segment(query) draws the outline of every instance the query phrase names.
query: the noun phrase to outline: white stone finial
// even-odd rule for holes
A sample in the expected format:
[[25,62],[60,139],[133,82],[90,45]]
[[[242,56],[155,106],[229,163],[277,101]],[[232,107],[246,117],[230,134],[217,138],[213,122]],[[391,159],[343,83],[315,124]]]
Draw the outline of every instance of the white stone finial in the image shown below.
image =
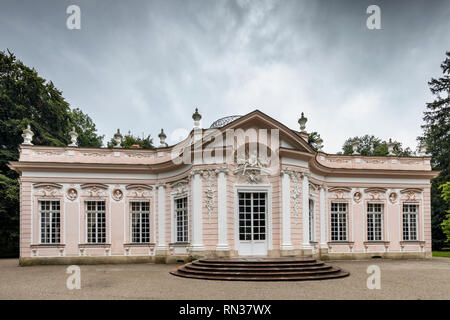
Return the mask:
[[30,124],[28,124],[26,129],[23,130],[23,132],[22,136],[24,140],[22,144],[25,145],[33,145],[32,140],[33,135],[34,137],[34,133],[31,131]]
[[168,146],[166,142],[165,141],[165,140],[167,137],[162,128],[161,131],[159,135],[158,136],[160,139],[160,143],[159,147],[166,147]]
[[355,155],[359,155],[360,154],[357,149],[358,149],[359,145],[359,141],[357,140],[355,140],[352,144],[352,149],[353,153],[351,154]]
[[197,109],[196,107],[195,112],[192,116],[192,117],[194,121],[194,129],[199,129],[200,127],[200,121],[202,117],[200,113],[198,111],[198,107]]
[[121,144],[122,142],[123,137],[121,133],[120,134],[120,129],[117,129],[117,131],[114,135],[113,139],[114,139],[115,144],[114,148],[122,148]]
[[304,118],[304,114],[302,111],[301,116],[302,117],[298,120],[298,124],[299,122],[301,132],[306,133],[306,123],[308,119],[305,116]]
[[388,155],[392,156],[393,154],[394,156],[393,150],[394,152],[394,143],[393,143],[391,138],[390,137],[388,144],[387,143],[388,151]]
[[69,134],[71,138],[71,144],[68,145],[72,147],[77,147],[78,145],[77,141],[78,135],[76,131],[75,130],[75,126],[74,128],[73,126],[72,131],[69,132]]

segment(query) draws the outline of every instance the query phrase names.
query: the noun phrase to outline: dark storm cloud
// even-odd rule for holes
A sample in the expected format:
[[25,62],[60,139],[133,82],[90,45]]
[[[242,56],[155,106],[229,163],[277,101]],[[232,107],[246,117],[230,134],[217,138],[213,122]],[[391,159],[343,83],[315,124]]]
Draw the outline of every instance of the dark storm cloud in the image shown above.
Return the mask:
[[[178,128],[191,129],[193,108],[198,106],[203,116],[203,126],[207,126],[217,118],[232,114],[244,114],[257,108],[297,130],[299,114],[303,111],[309,119],[306,129],[320,132],[325,142],[325,152],[337,152],[347,137],[369,133],[385,138],[392,137],[414,148],[416,136],[420,134],[421,117],[426,103],[431,99],[426,85],[431,76],[439,76],[439,66],[446,50],[450,50],[450,5],[445,1],[222,1],[215,0],[171,1],[3,1],[0,5],[0,49],[8,48],[28,65],[35,67],[42,76],[53,81],[72,105],[80,107],[92,116],[101,132],[110,137],[117,127],[137,134],[150,133],[155,137],[162,126],[169,134]],[[67,30],[65,9],[71,4],[80,5],[82,17],[81,30]],[[366,25],[366,8],[372,4],[380,5],[382,30],[367,30]]]

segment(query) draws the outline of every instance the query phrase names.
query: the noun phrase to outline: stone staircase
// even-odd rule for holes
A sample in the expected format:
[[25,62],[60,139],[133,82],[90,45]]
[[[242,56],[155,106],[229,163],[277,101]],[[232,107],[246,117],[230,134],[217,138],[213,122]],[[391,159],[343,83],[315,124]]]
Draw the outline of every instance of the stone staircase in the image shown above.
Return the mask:
[[271,258],[264,258],[256,257],[252,258],[200,259],[179,267],[175,270],[170,272],[172,275],[189,278],[216,280],[253,281],[292,281],[332,279],[346,277],[349,273],[320,261],[310,258],[305,257],[299,258],[295,257]]

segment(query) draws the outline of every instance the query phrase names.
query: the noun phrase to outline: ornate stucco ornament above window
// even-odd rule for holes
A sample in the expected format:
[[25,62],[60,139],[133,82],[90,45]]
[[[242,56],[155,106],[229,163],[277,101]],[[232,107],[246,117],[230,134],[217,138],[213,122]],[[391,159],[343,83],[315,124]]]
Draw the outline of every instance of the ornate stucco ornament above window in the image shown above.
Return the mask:
[[236,159],[236,169],[234,170],[234,174],[238,174],[246,177],[247,183],[257,183],[261,182],[263,176],[269,175],[270,171],[266,169],[270,163],[270,160],[260,157],[258,157],[256,151],[248,155],[248,157],[244,156]]
[[130,196],[140,198],[145,198],[150,196],[150,192],[152,189],[152,187],[148,185],[142,184],[130,184],[126,186],[125,189],[129,191],[128,196]]
[[170,186],[173,191],[174,195],[181,195],[187,192],[188,190],[188,181],[187,179],[183,179],[174,182],[170,184]]
[[344,187],[332,187],[327,190],[331,193],[334,193],[334,198],[337,199],[342,199],[346,198],[349,193],[350,195],[351,189],[352,188]]
[[94,197],[101,197],[106,196],[105,190],[109,189],[108,185],[95,183],[87,183],[80,185],[81,189],[85,191],[85,196]]
[[369,195],[369,199],[372,200],[384,200],[387,189],[385,188],[368,188],[364,190],[364,193]]
[[418,197],[416,197],[422,195],[423,189],[417,188],[408,188],[400,191],[400,193],[402,196],[403,200],[409,201],[413,201],[417,200]]
[[52,197],[61,195],[61,190],[63,186],[59,184],[55,183],[37,183],[33,185],[34,189],[39,189],[40,191],[40,196],[45,197]]

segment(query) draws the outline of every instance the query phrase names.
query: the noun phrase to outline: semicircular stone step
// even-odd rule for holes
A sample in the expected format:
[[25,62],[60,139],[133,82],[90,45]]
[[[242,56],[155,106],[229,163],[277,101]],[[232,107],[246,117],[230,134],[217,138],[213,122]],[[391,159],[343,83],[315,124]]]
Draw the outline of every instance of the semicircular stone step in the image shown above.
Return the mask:
[[288,271],[299,271],[318,270],[322,270],[331,268],[331,266],[323,264],[322,265],[306,266],[284,267],[277,267],[255,268],[252,266],[247,267],[243,266],[239,267],[231,266],[209,267],[192,264],[186,264],[184,268],[195,270],[202,270],[206,271],[211,270],[224,271],[251,272],[255,271],[258,272],[281,271],[283,270]]
[[214,275],[237,276],[262,276],[267,277],[280,276],[303,275],[319,275],[331,273],[336,273],[340,272],[340,269],[332,268],[321,270],[294,271],[288,271],[280,270],[282,271],[259,272],[240,272],[220,270],[221,271],[216,271],[208,270],[210,271],[200,270],[194,270],[183,267],[178,269],[179,272],[184,273],[192,274],[209,275]]
[[188,278],[199,279],[222,280],[255,281],[292,281],[332,279],[346,277],[349,273],[320,261],[307,257],[295,258],[297,257],[271,258],[259,258],[200,259],[184,265],[175,270],[170,272],[173,275]]
[[243,263],[248,264],[281,264],[304,263],[313,263],[318,260],[311,258],[238,258],[232,259],[226,258],[228,259],[200,259],[196,261],[204,263],[216,264],[214,263],[229,264],[239,264]]
[[230,264],[214,263],[206,263],[198,261],[195,261],[191,263],[194,265],[209,267],[252,267],[257,268],[278,267],[280,268],[287,267],[316,266],[325,264],[322,262],[316,262],[297,264],[299,263],[287,263],[279,264],[275,263],[265,264],[257,264],[253,263],[251,264],[246,264],[245,262]]

